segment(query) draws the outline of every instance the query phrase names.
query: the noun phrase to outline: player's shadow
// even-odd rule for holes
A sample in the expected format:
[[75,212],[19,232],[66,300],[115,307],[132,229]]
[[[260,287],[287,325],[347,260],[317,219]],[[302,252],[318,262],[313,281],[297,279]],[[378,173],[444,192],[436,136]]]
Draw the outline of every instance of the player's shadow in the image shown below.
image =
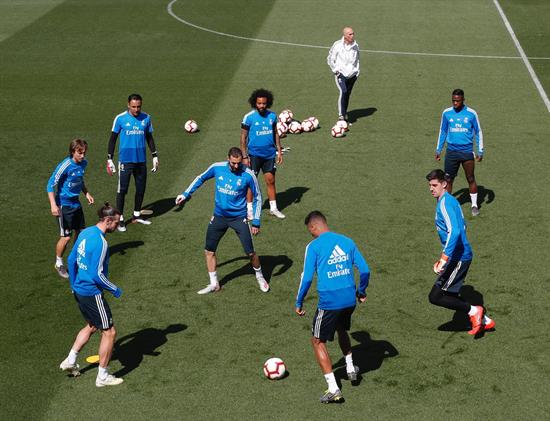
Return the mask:
[[172,198],[167,198],[161,199],[143,206],[142,210],[149,210],[153,213],[149,216],[144,216],[147,218],[153,218],[158,217],[170,211],[176,207],[175,211],[180,211],[183,206],[177,206],[175,203],[175,197],[170,197]]
[[[293,262],[288,256],[284,255],[270,256],[272,255],[261,255],[260,260],[263,274],[269,284],[272,282],[272,278],[284,274],[292,266]],[[218,264],[218,268],[231,263],[241,260],[246,261],[246,264],[240,268],[224,276],[219,282],[221,287],[234,279],[247,275],[254,275],[254,271],[249,261],[249,258],[245,256],[241,256]]]
[[[302,196],[310,189],[307,187],[292,187],[282,192],[278,192],[276,197],[277,201],[277,205],[279,210],[283,210],[293,204],[301,202]],[[264,209],[269,209],[270,207],[268,198],[264,203],[262,207]]]
[[124,242],[110,246],[109,251],[111,256],[118,253],[125,256],[127,248],[128,249],[137,248],[145,244],[144,243],[143,241],[127,241],[129,242]]
[[[494,201],[495,197],[494,191],[490,189],[486,189],[483,185],[478,185],[478,207],[481,208],[484,203],[488,204]],[[470,193],[468,188],[463,188],[453,193],[453,194],[461,205],[467,203],[471,203]]]
[[351,123],[355,123],[358,119],[368,117],[373,114],[377,111],[377,108],[370,107],[368,108],[356,109],[349,111],[348,112],[348,122]]
[[[353,363],[359,368],[359,374],[357,380],[351,384],[356,385],[360,384],[363,374],[379,369],[385,359],[399,355],[398,351],[389,341],[383,340],[373,340],[368,332],[364,331],[352,332],[350,336],[360,344],[352,346]],[[340,385],[342,379],[347,379],[345,358],[342,358],[335,363],[333,367],[338,367],[335,371],[335,376]]]
[[[462,311],[455,311],[452,320],[443,324],[438,327],[438,330],[443,331],[458,332],[470,330],[471,326],[467,313]],[[470,285],[463,285],[460,290],[459,296],[471,305],[482,306],[484,305],[483,295],[472,286]]]
[[142,363],[144,355],[153,356],[157,356],[162,353],[156,349],[167,342],[167,335],[177,333],[187,329],[187,325],[183,324],[172,324],[163,329],[151,328],[147,328],[121,338],[116,341],[113,353],[112,360],[118,360],[123,367],[113,374],[118,377],[122,377],[137,368]]

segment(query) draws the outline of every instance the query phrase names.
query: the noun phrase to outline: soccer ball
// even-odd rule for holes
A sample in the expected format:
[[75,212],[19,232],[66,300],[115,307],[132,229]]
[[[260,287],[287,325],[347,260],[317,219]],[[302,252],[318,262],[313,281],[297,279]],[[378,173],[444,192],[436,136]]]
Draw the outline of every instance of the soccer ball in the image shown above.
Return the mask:
[[349,129],[349,125],[347,121],[343,120],[338,120],[335,125],[341,127],[346,131],[350,130]]
[[336,138],[340,138],[344,136],[345,134],[345,129],[342,127],[338,125],[334,125],[331,129],[331,135]]
[[277,123],[277,131],[280,138],[282,138],[286,137],[286,133],[288,132],[288,125],[285,123],[280,121],[278,122]]
[[292,120],[289,125],[288,128],[288,132],[292,134],[297,134],[301,133],[302,129],[302,126],[300,122],[295,120]]
[[313,117],[309,117],[307,120],[311,121],[313,123],[314,129],[318,129],[319,127],[319,120],[315,117],[311,116]]
[[287,124],[291,122],[294,116],[292,111],[288,109],[284,109],[279,115],[278,118],[280,122],[287,123]]
[[263,369],[265,376],[269,379],[274,380],[279,379],[285,375],[286,371],[286,367],[282,359],[274,357],[267,360],[264,364]]
[[314,122],[308,119],[306,119],[301,123],[301,127],[302,131],[306,132],[310,132],[315,130]]
[[184,129],[189,133],[194,133],[198,131],[198,125],[196,121],[192,120],[188,120],[184,125]]

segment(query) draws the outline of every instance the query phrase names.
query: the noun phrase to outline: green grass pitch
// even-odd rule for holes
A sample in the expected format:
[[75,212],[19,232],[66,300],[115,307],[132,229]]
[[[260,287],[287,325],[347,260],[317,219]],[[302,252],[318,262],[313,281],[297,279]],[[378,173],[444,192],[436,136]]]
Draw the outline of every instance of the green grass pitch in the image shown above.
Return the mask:
[[[0,419],[321,419],[329,417],[383,419],[548,419],[550,277],[548,273],[550,116],[492,1],[381,0],[329,1],[177,0],[168,11],[169,0],[0,0],[0,110],[2,275]],[[120,301],[108,296],[120,339],[111,370],[125,377],[124,385],[106,390],[94,387],[96,367],[86,367],[80,379],[67,378],[58,368],[83,322],[67,285],[53,270],[56,230],[45,193],[45,183],[74,136],[89,140],[87,184],[98,204],[84,209],[90,225],[100,202],[115,200],[116,180],[105,175],[106,148],[113,117],[125,109],[127,95],[135,90],[144,96],[144,110],[152,115],[160,161],[160,172],[149,176],[145,202],[156,210],[151,227],[131,226],[127,233],[108,236],[111,249],[110,277],[125,291]],[[282,222],[265,215],[256,246],[273,291],[262,295],[234,234],[227,234],[219,247],[219,275],[226,283],[222,293],[200,297],[195,292],[208,283],[202,248],[213,199],[212,183],[206,184],[180,212],[172,207],[173,200],[209,163],[224,159],[229,146],[238,145],[241,117],[248,111],[247,96],[258,86],[274,91],[276,112],[290,107],[298,117],[318,116],[322,129],[282,140],[290,149],[277,175],[279,202],[288,218]],[[484,301],[498,328],[477,341],[462,331],[445,330],[454,314],[428,304],[427,296],[434,278],[430,267],[440,251],[433,224],[434,205],[423,176],[437,165],[433,155],[441,110],[450,105],[450,91],[459,86],[466,91],[466,102],[478,111],[485,136],[486,158],[475,170],[482,194],[481,216],[473,219],[464,207],[475,257],[468,277],[469,294]],[[356,388],[342,380],[345,405],[324,406],[317,402],[326,385],[311,351],[309,329],[317,298],[313,289],[305,304],[306,318],[295,317],[293,307],[308,237],[303,217],[314,208],[326,212],[332,229],[354,237],[373,269],[367,303],[356,310],[352,330],[354,352],[363,377]],[[357,121],[344,139],[332,139],[329,130],[336,117],[336,89],[325,60],[329,47],[346,24],[354,27],[362,50],[362,71],[349,105]],[[501,0],[501,4],[531,62],[546,92],[550,94],[550,6],[545,0]],[[262,376],[262,363],[271,356],[283,357],[290,375],[281,381],[269,381]],[[202,131],[188,136],[181,127],[189,117],[198,121]],[[338,377],[344,367],[336,343],[329,346]],[[247,38],[228,37],[187,26],[181,20],[215,31]],[[97,353],[97,337],[82,351],[82,357]],[[456,193],[467,187],[462,172],[455,182]],[[415,52],[445,55],[402,55],[394,52]],[[127,197],[127,210],[133,203],[133,189]],[[280,41],[287,44],[264,43],[256,39]]]

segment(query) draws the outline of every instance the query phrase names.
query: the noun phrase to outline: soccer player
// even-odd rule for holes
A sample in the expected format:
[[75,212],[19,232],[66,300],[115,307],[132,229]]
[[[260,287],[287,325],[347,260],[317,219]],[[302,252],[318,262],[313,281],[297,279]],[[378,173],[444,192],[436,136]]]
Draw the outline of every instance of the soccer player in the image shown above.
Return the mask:
[[146,142],[151,152],[152,158],[152,172],[157,172],[159,165],[158,154],[153,137],[153,128],[150,116],[141,111],[142,103],[142,97],[138,94],[131,94],[128,98],[128,110],[116,116],[113,123],[111,136],[108,145],[107,171],[110,176],[117,172],[113,159],[117,138],[120,134],[119,157],[118,165],[119,175],[116,203],[117,207],[121,213],[121,218],[118,230],[123,232],[127,230],[123,217],[125,198],[128,191],[131,176],[134,177],[136,186],[133,215],[130,223],[138,223],[150,226],[151,221],[141,218],[141,208],[143,203],[147,179],[146,156]]
[[359,51],[359,47],[355,39],[355,33],[351,27],[344,27],[342,33],[342,38],[334,42],[329,52],[327,59],[328,64],[335,77],[336,84],[339,91],[338,104],[338,114],[340,120],[347,120],[347,110],[352,90],[360,72]]
[[[84,214],[79,200],[80,192],[84,193],[87,200],[90,205],[94,203],[94,199],[87,189],[84,182],[84,175],[87,165],[85,157],[88,145],[84,139],[73,139],[69,145],[69,156],[59,163],[49,179],[46,187],[51,209],[51,214],[57,218],[60,232],[60,237],[56,245],[56,261],[54,266],[59,275],[64,278],[70,278],[63,261],[63,255],[71,237],[71,234],[74,230],[74,238],[77,238],[81,230],[85,228]],[[53,191],[57,185],[57,192]]]
[[[439,135],[435,155],[437,161],[441,160],[441,153],[446,141],[447,145],[444,165],[445,171],[451,177],[447,183],[447,191],[451,194],[454,179],[458,172],[458,168],[462,165],[468,182],[471,201],[471,211],[473,216],[479,215],[479,210],[477,202],[477,196],[478,190],[474,174],[475,160],[482,162],[484,152],[483,135],[476,111],[464,104],[464,91],[456,88],[452,93],[452,107],[446,108],[442,114]],[[473,150],[474,138],[477,138],[477,156]]]
[[[273,103],[273,95],[270,91],[263,89],[257,89],[251,93],[248,101],[253,110],[244,116],[241,125],[240,147],[243,153],[243,164],[249,166],[254,172],[257,177],[261,169],[264,175],[270,207],[270,214],[280,219],[284,219],[285,215],[278,210],[276,198],[275,173],[278,165],[282,164],[283,160],[280,139],[276,128],[277,120],[276,114],[269,109]],[[252,220],[253,207],[252,203],[253,199],[252,192],[247,195],[247,203],[248,217]]]
[[459,292],[463,284],[472,260],[473,254],[466,235],[466,226],[460,205],[455,197],[447,191],[449,177],[441,168],[432,171],[426,176],[432,196],[437,199],[435,222],[436,227],[443,249],[439,260],[434,264],[433,269],[437,276],[435,283],[429,294],[429,300],[431,304],[457,311],[463,311],[468,313],[472,329],[467,332],[473,336],[483,330],[489,330],[495,328],[495,322],[486,315],[482,306],[472,306],[460,297]]
[[[256,235],[260,233],[261,193],[254,172],[244,165],[242,151],[236,147],[229,149],[227,161],[218,162],[213,164],[205,171],[194,179],[187,189],[175,199],[176,205],[182,205],[207,180],[214,178],[215,182],[215,204],[214,211],[207,229],[205,245],[205,258],[210,281],[208,286],[198,291],[198,294],[206,294],[219,291],[220,287],[216,270],[217,266],[216,248],[229,227],[237,233],[246,254],[249,256],[259,286],[262,292],[268,292],[270,287],[263,275],[258,255],[255,253],[251,234]],[[252,227],[248,226],[247,217],[246,197],[249,188],[254,197]]]
[[102,332],[99,348],[99,369],[96,380],[96,387],[113,386],[122,383],[123,379],[109,374],[108,367],[115,341],[116,333],[110,308],[103,295],[104,289],[110,292],[117,298],[121,297],[122,291],[108,279],[109,249],[104,233],[112,233],[117,227],[120,220],[120,212],[107,203],[98,211],[99,223],[82,231],[69,256],[69,270],[71,286],[73,293],[86,324],[79,332],[66,359],[61,362],[60,369],[70,372],[74,376],[80,375],[79,366],[76,361],[80,351],[98,329]]
[[[351,324],[351,317],[355,309],[356,299],[361,303],[366,302],[366,289],[369,283],[370,273],[369,267],[353,240],[343,235],[330,231],[325,217],[320,211],[312,211],[305,219],[306,228],[314,238],[306,248],[304,267],[295,305],[295,312],[300,316],[304,316],[303,302],[310,287],[315,273],[317,273],[317,289],[319,297],[318,307],[313,319],[311,340],[315,355],[329,388],[320,399],[322,403],[337,403],[345,401],[336,382],[326,342],[334,340],[334,333],[337,332],[339,345],[345,358],[347,375],[350,381],[357,381],[358,367],[353,365],[351,342],[348,334]],[[354,278],[354,266],[359,270],[360,280],[357,288]]]

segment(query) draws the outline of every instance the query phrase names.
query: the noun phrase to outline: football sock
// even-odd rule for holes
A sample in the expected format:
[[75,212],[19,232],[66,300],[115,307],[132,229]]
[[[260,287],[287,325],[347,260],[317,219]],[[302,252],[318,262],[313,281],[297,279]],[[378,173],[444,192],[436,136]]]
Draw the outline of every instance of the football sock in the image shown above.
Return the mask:
[[473,315],[477,314],[478,311],[477,306],[471,306],[469,311],[468,314],[469,316],[473,316]]
[[470,193],[471,201],[471,206],[474,207],[474,206],[477,207],[477,198],[478,194],[476,193]]
[[328,388],[330,393],[334,393],[339,390],[338,386],[336,382],[335,377],[333,372],[324,375],[326,382],[327,380]]
[[210,280],[210,284],[213,286],[216,286],[218,283],[217,272],[215,271],[213,272],[208,272]]
[[101,378],[99,379],[104,380],[108,375],[108,368],[106,368],[99,366],[98,373],[98,378]]
[[490,323],[493,320],[491,319],[486,315],[484,315],[484,319],[483,323],[486,324]]
[[59,256],[56,256],[56,266],[58,267],[62,265],[63,265],[63,258]]
[[270,210],[272,211],[277,210],[277,205],[276,200],[272,200],[272,201],[270,200],[269,202],[270,206]]
[[263,278],[263,274],[262,271],[261,266],[257,268],[253,267],[253,268],[255,272],[256,278],[259,279]]
[[135,218],[139,218],[141,214],[139,211],[135,211],[134,210],[133,215],[134,220]]
[[350,354],[345,355],[346,369],[347,372],[354,372],[355,370],[354,363],[353,365],[352,353],[348,353]]
[[71,349],[68,356],[68,362],[71,364],[75,364],[79,353],[78,352]]

